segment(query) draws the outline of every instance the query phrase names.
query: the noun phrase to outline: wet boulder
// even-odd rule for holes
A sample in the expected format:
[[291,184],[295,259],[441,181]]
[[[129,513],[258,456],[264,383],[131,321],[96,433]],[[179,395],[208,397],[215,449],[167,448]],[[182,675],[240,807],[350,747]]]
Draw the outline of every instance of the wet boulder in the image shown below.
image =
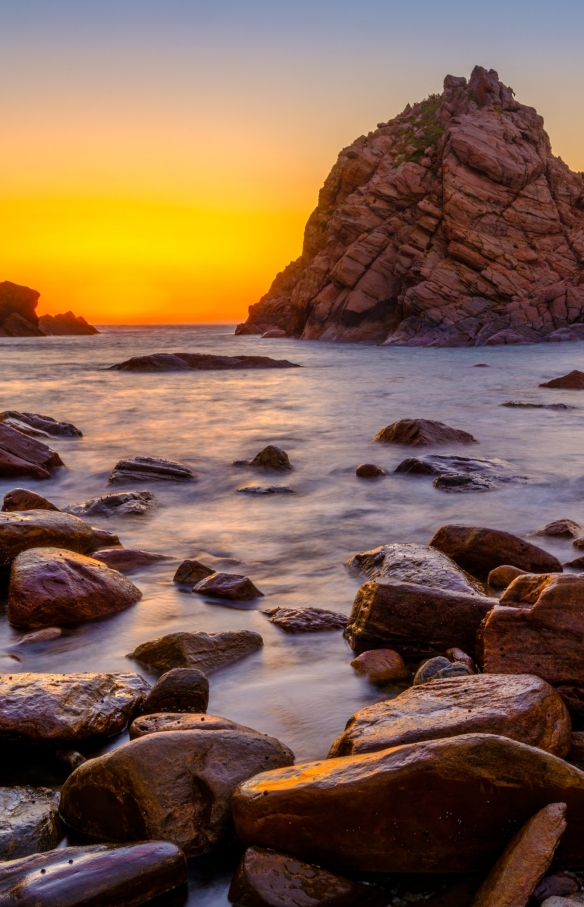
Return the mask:
[[471,673],[476,674],[477,670],[476,664],[472,658],[465,652],[459,648],[455,647],[445,650],[445,655],[451,663],[457,662],[461,662],[469,668]]
[[83,436],[81,431],[71,423],[62,421],[58,421],[51,417],[44,415],[26,412],[14,411],[5,411],[0,414],[0,422],[4,423],[12,419],[16,420],[25,426],[49,436],[74,438]]
[[459,429],[452,428],[443,423],[437,421],[424,419],[402,419],[384,428],[375,435],[373,440],[378,442],[404,445],[416,447],[427,446],[438,446],[452,444],[468,444],[479,443],[472,435]]
[[361,464],[356,467],[356,476],[360,478],[367,478],[365,479],[375,478],[387,475],[384,469],[376,464],[366,463],[368,464]]
[[317,632],[337,630],[344,630],[347,624],[348,619],[346,615],[318,608],[302,608],[294,609],[279,607],[263,610],[262,613],[266,614],[270,622],[289,633]]
[[560,519],[547,524],[532,534],[535,536],[544,536],[553,538],[568,539],[573,539],[578,537],[582,531],[582,526],[575,522],[569,519]]
[[413,684],[416,686],[427,683],[435,679],[449,679],[455,677],[461,677],[473,675],[477,671],[473,671],[471,667],[460,661],[450,661],[447,657],[437,656],[426,661],[419,667],[415,674]]
[[134,740],[102,756],[89,760],[73,772],[64,784],[61,800],[61,814],[70,826],[102,840],[119,842],[162,837],[181,847],[188,856],[207,853],[231,831],[231,796],[237,784],[265,769],[287,766],[293,763],[293,753],[275,738],[218,730],[212,733],[196,730],[149,734]]
[[141,550],[120,548],[101,549],[94,553],[93,557],[110,568],[119,572],[126,573],[167,560],[167,556]]
[[109,737],[121,732],[136,713],[150,690],[150,686],[138,674],[106,673],[83,673],[61,674],[22,673],[18,674],[0,674],[0,740],[4,743],[53,744],[67,745],[96,737]]
[[50,478],[53,470],[64,465],[58,453],[37,439],[30,437],[7,425],[0,423],[0,478],[26,477],[40,480]]
[[363,675],[372,683],[393,683],[410,679],[411,673],[398,652],[388,649],[373,649],[362,653],[349,663],[357,673]]
[[39,510],[58,511],[58,508],[42,496],[26,489],[17,488],[7,493],[4,497],[2,512],[13,512],[35,510]]
[[538,386],[547,388],[570,389],[584,389],[584,372],[577,370],[572,370],[571,372],[565,375],[541,384]]
[[146,642],[137,647],[129,657],[154,669],[164,672],[176,667],[194,667],[207,674],[233,661],[258,651],[263,645],[263,638],[253,631],[241,630],[209,634],[201,631],[189,632],[178,632]]
[[99,619],[126,609],[138,601],[142,594],[124,575],[93,558],[56,548],[35,548],[23,552],[13,561],[10,577],[8,605],[8,617],[11,624],[17,627],[32,628],[56,625],[73,625],[84,621]]
[[58,814],[59,804],[59,794],[55,791],[44,788],[28,787],[0,787],[0,862],[11,860],[56,848],[64,834]]
[[557,558],[540,548],[510,533],[494,529],[451,524],[442,526],[428,544],[449,556],[463,569],[476,576],[486,576],[495,568],[504,565],[511,565],[531,573],[539,573],[562,572],[562,566]]
[[169,713],[193,712],[197,713],[206,712],[209,699],[209,683],[205,674],[195,668],[174,668],[162,675],[151,689],[141,708],[141,713],[145,715],[164,712]]
[[407,743],[474,733],[487,733],[511,738],[563,758],[568,753],[571,742],[571,720],[562,699],[554,689],[539,677],[524,675],[478,675],[440,679],[409,688],[398,696],[363,708],[351,717],[343,734],[334,742],[329,755],[333,757],[372,752]]
[[133,458],[120,460],[114,468],[109,478],[110,484],[155,481],[165,481],[180,482],[193,481],[195,477],[194,473],[183,464],[169,460],[147,457],[137,457]]
[[43,510],[31,510],[26,512],[0,513],[0,566],[6,567],[21,553],[29,549],[49,547],[63,549],[83,554],[91,548],[94,542],[94,531],[90,525],[73,515]]
[[123,547],[118,536],[114,533],[107,530],[92,527],[93,535],[90,547],[85,553],[90,554],[106,549],[117,548],[121,548]]
[[181,584],[188,584],[192,586],[204,578],[213,574],[215,571],[196,560],[192,559],[187,559],[182,562],[177,569],[173,578],[173,582]]
[[497,604],[497,600],[468,593],[453,591],[405,582],[367,582],[358,590],[344,635],[352,649],[359,652],[375,648],[395,648],[400,654],[420,657],[436,655],[453,646],[474,653],[477,631],[484,617]]
[[397,466],[394,472],[400,474],[435,476],[445,476],[474,475],[487,476],[495,478],[507,475],[512,466],[506,461],[494,458],[472,458],[453,455],[425,455],[406,459]]
[[197,594],[208,595],[235,601],[248,601],[258,597],[263,597],[263,593],[259,590],[249,578],[242,575],[215,572],[200,580],[194,587],[192,591]]
[[123,516],[140,516],[150,512],[156,508],[156,499],[150,491],[126,491],[107,495],[97,498],[89,499],[79,504],[67,506],[63,511],[83,517],[98,517],[107,518]]
[[156,713],[137,717],[130,726],[129,733],[131,740],[154,733],[165,733],[177,731],[189,731],[193,730],[209,732],[219,730],[236,731],[243,734],[247,733],[258,736],[266,736],[255,730],[219,716],[191,712],[179,714],[175,713]]
[[187,878],[187,862],[181,850],[167,841],[149,841],[129,846],[115,846],[99,845],[63,848],[13,861],[0,865],[0,907],[121,907],[138,907],[151,899],[184,884]]
[[527,571],[521,569],[510,565],[502,565],[495,568],[489,572],[487,581],[489,586],[496,588],[505,588],[515,579],[519,576],[527,574]]
[[473,577],[463,571],[451,558],[434,548],[416,544],[396,543],[382,546],[355,555],[345,562],[345,566],[355,575],[360,575],[379,582],[401,582],[412,583],[446,590],[478,595],[484,592],[484,586]]
[[557,867],[584,867],[584,772],[546,752],[505,737],[488,734],[469,734],[409,744],[376,752],[309,763],[257,775],[239,786],[231,800],[236,831],[243,845],[269,847],[315,863],[331,871],[401,873],[455,873],[488,871],[517,830],[537,811],[551,803],[564,802],[568,807],[568,826],[557,852]]

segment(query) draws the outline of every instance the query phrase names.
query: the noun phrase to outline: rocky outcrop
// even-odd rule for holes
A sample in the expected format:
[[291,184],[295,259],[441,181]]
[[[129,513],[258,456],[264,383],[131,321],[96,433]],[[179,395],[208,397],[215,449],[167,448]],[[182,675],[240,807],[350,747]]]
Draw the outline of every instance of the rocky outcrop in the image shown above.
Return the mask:
[[8,281],[2,281],[0,285],[0,337],[44,336],[38,324],[38,317],[35,312],[40,294],[36,291],[27,287],[18,285]]
[[192,559],[187,559],[182,562],[177,569],[173,578],[173,582],[181,584],[188,584],[192,586],[196,584],[205,577],[212,575],[215,571],[196,560]]
[[414,447],[429,446],[438,446],[456,444],[468,444],[479,443],[472,435],[462,430],[453,428],[441,422],[427,419],[401,419],[379,431],[374,437],[373,441],[386,444],[397,444]]
[[113,370],[147,373],[196,370],[231,370],[294,368],[300,366],[287,360],[278,360],[263,356],[239,356],[235,357],[209,354],[185,353],[159,353],[135,357],[110,367]]
[[578,370],[574,370],[567,374],[539,385],[540,387],[564,389],[584,389],[584,373]]
[[66,313],[53,316],[48,314],[43,315],[39,317],[39,327],[42,333],[46,336],[83,336],[99,334],[100,333],[95,327],[91,325],[81,316],[75,316],[72,311],[67,311]]
[[407,346],[474,346],[575,340],[581,338],[584,319],[584,177],[553,156],[543,121],[534,109],[519,103],[493,70],[475,67],[469,79],[446,76],[442,95],[431,95],[342,150],[320,193],[318,205],[306,224],[302,256],[277,276],[268,293],[250,309],[246,332],[252,327],[263,332],[275,327],[302,339],[375,341]]
[[186,731],[195,730],[209,732],[218,730],[222,731],[229,730],[244,734],[249,734],[257,736],[263,736],[260,732],[220,716],[196,713],[170,713],[157,713],[150,715],[143,715],[135,719],[130,727],[129,734],[131,740],[155,733],[167,733],[177,731]]

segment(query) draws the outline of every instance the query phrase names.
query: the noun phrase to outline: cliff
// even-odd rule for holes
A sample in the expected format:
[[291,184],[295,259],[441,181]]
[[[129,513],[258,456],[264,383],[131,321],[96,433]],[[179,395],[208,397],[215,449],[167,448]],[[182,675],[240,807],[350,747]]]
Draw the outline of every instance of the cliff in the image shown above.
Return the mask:
[[17,337],[63,335],[86,335],[100,333],[97,329],[90,325],[81,316],[77,317],[71,312],[56,316],[44,315],[39,318],[36,313],[36,309],[40,295],[38,291],[8,281],[0,282],[0,337]]
[[259,333],[273,328],[304,339],[384,342],[404,346],[470,346],[584,339],[584,173],[574,173],[554,154],[541,118],[533,108],[520,104],[494,71],[476,66],[469,80],[447,75],[442,95],[432,95],[342,150],[319,195],[318,205],[306,224],[302,256],[277,276],[267,294],[250,308],[247,322],[236,333]]

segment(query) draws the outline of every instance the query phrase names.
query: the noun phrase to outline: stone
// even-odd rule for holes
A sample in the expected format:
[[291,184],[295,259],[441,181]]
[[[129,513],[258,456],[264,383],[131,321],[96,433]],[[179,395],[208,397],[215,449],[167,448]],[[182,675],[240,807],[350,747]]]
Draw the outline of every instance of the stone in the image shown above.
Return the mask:
[[265,848],[250,847],[246,851],[231,883],[228,895],[230,902],[241,907],[320,907],[387,907],[388,893],[376,887],[348,880],[315,866]]
[[368,463],[357,466],[356,471],[356,476],[360,478],[367,478],[365,479],[375,478],[386,475],[386,473],[383,468],[375,464]]
[[474,652],[477,632],[484,617],[498,603],[495,599],[405,582],[384,583],[367,581],[358,591],[344,635],[352,649],[358,653],[373,648],[395,648],[403,656],[421,657],[434,655],[454,646],[469,652]]
[[577,879],[565,872],[559,872],[545,877],[536,888],[533,894],[535,901],[539,903],[545,902],[547,898],[555,897],[562,898],[562,896],[573,894],[580,891],[580,886]]
[[67,311],[66,313],[54,315],[45,314],[39,317],[39,326],[45,336],[84,336],[95,335],[101,333],[95,327],[91,325],[81,316],[75,316],[72,311]]
[[584,226],[581,177],[551,152],[550,140],[535,109],[520,104],[494,71],[476,66],[469,79],[447,76],[441,96],[431,95],[342,149],[320,192],[318,205],[307,221],[301,256],[279,273],[266,294],[250,310],[244,331],[278,329],[305,340],[362,341],[409,347],[473,347],[528,344],[575,339],[581,335],[584,310],[583,261],[579,245]]
[[355,575],[359,575],[381,582],[402,582],[418,584],[446,590],[462,592],[472,595],[484,594],[484,585],[462,570],[451,558],[434,548],[415,544],[395,543],[381,546],[355,555],[345,562],[345,567]]
[[93,556],[95,560],[103,563],[111,569],[124,573],[129,573],[135,570],[155,564],[169,559],[167,556],[151,552],[133,549],[117,548],[99,549]]
[[12,419],[20,423],[24,426],[48,436],[74,438],[83,437],[82,431],[70,422],[58,421],[49,416],[29,412],[11,411],[5,411],[0,414],[0,423]]
[[135,458],[120,460],[114,468],[109,478],[109,484],[147,481],[162,481],[185,482],[194,480],[195,476],[189,468],[182,464],[169,460],[147,457],[135,457]]
[[99,907],[136,907],[185,883],[187,878],[187,862],[181,850],[166,841],[148,841],[129,846],[108,846],[103,844],[79,847],[67,847],[9,862],[0,866],[0,907]]
[[569,389],[584,389],[584,372],[574,370],[567,374],[539,385],[539,387]]
[[209,699],[209,683],[205,674],[195,668],[174,668],[162,675],[153,686],[141,707],[141,713],[145,715],[160,713],[206,712]]
[[533,544],[504,531],[486,528],[452,524],[442,526],[431,539],[429,545],[448,555],[463,569],[476,576],[486,576],[497,567],[505,565],[515,566],[529,573],[539,573],[562,572],[562,566],[557,558]]
[[130,491],[106,495],[99,498],[89,499],[79,504],[67,506],[63,511],[83,517],[100,517],[107,518],[123,516],[140,516],[150,512],[156,508],[156,500],[153,494],[147,491]]
[[200,580],[193,588],[194,593],[205,595],[210,595],[234,601],[247,601],[259,597],[263,597],[263,593],[259,590],[249,578],[241,575],[215,572]]
[[524,825],[507,846],[477,893],[472,903],[472,907],[526,907],[537,885],[549,868],[560,840],[567,826],[565,818],[567,808],[565,803],[552,803],[539,811]]
[[571,739],[571,720],[562,699],[550,685],[534,675],[497,675],[477,674],[472,676],[439,679],[409,688],[396,697],[364,707],[350,718],[342,735],[333,744],[328,757],[348,756],[377,751],[420,741],[470,734],[492,734],[510,738],[564,759],[569,750]]
[[288,486],[259,486],[256,485],[252,486],[245,486],[237,489],[238,493],[257,495],[288,494],[295,494],[295,490]]
[[229,730],[241,733],[247,733],[258,736],[264,736],[259,732],[222,717],[207,714],[193,713],[156,713],[149,715],[143,715],[136,718],[132,723],[129,730],[129,735],[131,740],[154,733],[162,733],[178,731],[188,731],[192,730],[203,731]]
[[17,488],[7,493],[4,497],[2,512],[13,512],[35,510],[39,510],[58,511],[58,508],[42,496],[34,492],[24,489]]
[[411,673],[398,653],[390,649],[374,649],[362,653],[350,662],[351,666],[360,674],[365,676],[371,683],[387,683],[404,681],[411,677]]
[[82,554],[92,547],[94,540],[94,531],[91,526],[77,517],[64,513],[41,510],[33,510],[25,512],[0,513],[0,565],[6,569],[19,554],[32,548],[45,547],[60,548]]
[[58,846],[63,834],[58,812],[59,806],[59,794],[55,791],[44,788],[28,787],[0,787],[0,862],[11,860],[50,850]]
[[502,404],[501,405],[508,408],[537,409],[560,410],[568,410],[575,409],[575,407],[560,403],[552,404],[542,404],[526,403],[518,401],[509,401]]
[[248,356],[240,355],[235,357],[210,354],[184,353],[159,353],[143,356],[135,357],[110,367],[113,370],[137,372],[153,372],[199,370],[232,370],[295,368],[300,366],[287,360],[278,360],[263,356]]
[[107,530],[92,527],[93,535],[91,545],[86,554],[92,554],[97,551],[106,550],[113,548],[122,548],[122,546],[118,536],[114,533]]
[[176,667],[194,667],[207,674],[233,661],[257,651],[263,646],[263,640],[259,633],[245,630],[209,634],[201,631],[190,632],[176,632],[144,643],[137,647],[129,657],[153,669],[165,672]]
[[38,317],[35,311],[37,306],[40,293],[30,288],[7,281],[1,281],[0,286],[0,337],[38,336],[42,336],[43,332],[38,325]]
[[20,646],[34,645],[60,637],[62,634],[62,630],[57,627],[48,627],[41,630],[35,631],[24,635],[19,639],[15,645]]
[[438,656],[425,661],[418,669],[414,677],[413,685],[416,686],[430,682],[431,680],[448,679],[455,677],[462,677],[471,675],[475,673],[469,665],[459,661],[450,661],[447,657]]
[[12,675],[0,673],[0,740],[5,743],[68,745],[97,737],[110,737],[121,732],[139,709],[150,688],[140,675],[128,673],[82,673],[62,674],[21,673]]
[[291,608],[276,607],[261,611],[268,616],[269,621],[288,633],[317,632],[339,630],[344,630],[347,624],[348,619],[346,615],[318,608]]
[[119,572],[110,568],[93,558],[56,548],[36,548],[20,553],[13,563],[10,576],[8,606],[8,619],[14,627],[33,628],[57,625],[73,625],[84,621],[99,619],[126,609],[137,602],[142,596],[141,591]]
[[37,439],[30,437],[7,425],[0,423],[0,478],[26,477],[40,480],[50,478],[52,471],[64,465],[58,453]]
[[398,444],[416,447],[455,444],[464,444],[479,443],[472,435],[464,431],[452,428],[440,422],[424,419],[402,419],[384,428],[375,435],[373,440],[382,443]]
[[580,731],[578,732],[573,732],[571,736],[570,749],[567,758],[571,761],[580,762],[584,762],[584,732]]
[[567,519],[562,519],[550,523],[541,528],[533,533],[534,536],[546,536],[554,538],[569,539],[573,539],[578,537],[582,531],[582,526],[571,520]]
[[293,753],[273,737],[252,735],[231,730],[209,733],[199,730],[147,734],[105,754],[89,760],[73,772],[65,782],[61,797],[61,814],[69,826],[101,840],[120,842],[163,837],[180,847],[190,857],[209,852],[231,831],[231,796],[237,784],[266,769],[288,766],[293,763]]
[[239,785],[231,801],[236,832],[243,845],[269,847],[317,864],[331,871],[390,873],[458,873],[487,871],[517,831],[534,813],[553,802],[567,803],[569,824],[556,854],[556,867],[580,868],[584,862],[584,773],[556,756],[508,738],[489,734],[467,734],[453,737],[413,743],[353,756],[329,759],[262,773]]
[[213,574],[215,571],[196,560],[191,559],[187,559],[180,564],[173,578],[173,582],[181,584],[188,584],[192,586],[197,583],[202,579]]
[[489,572],[487,581],[489,586],[496,588],[505,588],[515,579],[519,576],[527,574],[527,571],[519,569],[520,568],[505,564],[495,568]]
[[461,662],[467,666],[473,674],[477,673],[476,665],[473,659],[469,655],[459,648],[453,647],[445,650],[445,656],[452,662]]
[[248,464],[252,467],[266,470],[279,471],[290,471],[292,467],[287,453],[282,449],[272,445],[269,445],[258,453]]

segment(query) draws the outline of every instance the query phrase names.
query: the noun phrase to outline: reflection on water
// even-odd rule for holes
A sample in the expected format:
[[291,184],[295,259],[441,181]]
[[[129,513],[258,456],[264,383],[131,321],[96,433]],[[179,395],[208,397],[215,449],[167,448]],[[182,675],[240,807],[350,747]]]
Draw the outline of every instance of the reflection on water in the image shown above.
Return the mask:
[[[0,408],[38,412],[76,423],[85,434],[82,440],[55,439],[54,444],[68,466],[50,481],[30,485],[60,506],[104,494],[112,467],[120,457],[139,455],[174,458],[193,468],[199,480],[190,485],[151,484],[160,506],[152,516],[99,522],[119,533],[124,544],[183,558],[194,557],[249,576],[266,595],[254,609],[226,607],[176,589],[171,580],[177,563],[164,561],[131,575],[145,595],[138,605],[107,621],[82,626],[43,646],[20,650],[18,664],[6,649],[19,635],[3,621],[0,625],[0,663],[6,671],[139,670],[125,655],[143,641],[175,630],[253,629],[264,635],[262,652],[212,675],[209,711],[277,736],[294,750],[298,761],[323,757],[353,711],[388,694],[369,685],[348,666],[352,655],[339,632],[290,637],[268,623],[260,608],[316,606],[349,613],[359,580],[347,574],[342,563],[354,552],[393,541],[426,543],[441,523],[476,523],[525,534],[554,519],[568,517],[584,524],[584,393],[538,389],[539,382],[582,366],[582,346],[577,343],[517,348],[417,350],[234,337],[228,327],[116,329],[91,338],[0,339]],[[481,442],[471,455],[502,457],[531,481],[483,494],[448,494],[435,489],[428,478],[392,474],[407,451],[370,442],[381,427],[402,417],[435,418],[473,433]],[[305,367],[297,370],[175,373],[148,375],[104,371],[105,367],[126,358],[156,351],[174,351],[261,354],[290,359]],[[255,496],[235,494],[237,487],[258,482],[257,474],[231,465],[233,460],[249,458],[269,442],[285,448],[296,470],[284,479],[298,491],[295,496]],[[193,868],[198,905],[225,905],[229,874],[210,863]],[[507,409],[499,404],[514,399],[530,402],[566,402],[578,408],[566,411]],[[355,465],[372,460],[387,470],[388,477],[371,483],[354,477]],[[544,542],[563,561],[573,556],[569,542]],[[1,495],[16,484],[0,480]]]

